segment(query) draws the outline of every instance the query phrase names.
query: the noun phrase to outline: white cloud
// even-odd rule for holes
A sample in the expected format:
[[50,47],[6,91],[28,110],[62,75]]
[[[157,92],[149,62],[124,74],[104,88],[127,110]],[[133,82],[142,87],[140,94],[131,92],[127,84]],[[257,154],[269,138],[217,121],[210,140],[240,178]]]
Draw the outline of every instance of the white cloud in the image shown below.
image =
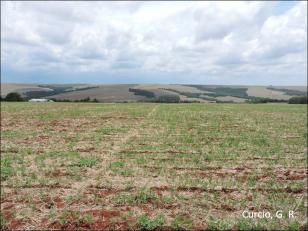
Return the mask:
[[292,76],[295,69],[299,79],[306,78],[307,74],[307,2],[298,2],[291,8],[282,14],[276,14],[275,8],[279,2],[133,2],[1,2],[1,40],[2,44],[1,57],[1,64],[20,70],[51,70],[49,69],[80,71],[102,71],[133,70],[147,72],[185,72],[197,78],[217,78],[228,75],[232,84],[232,76],[242,75],[247,78],[257,77],[256,73],[260,75],[282,74]]

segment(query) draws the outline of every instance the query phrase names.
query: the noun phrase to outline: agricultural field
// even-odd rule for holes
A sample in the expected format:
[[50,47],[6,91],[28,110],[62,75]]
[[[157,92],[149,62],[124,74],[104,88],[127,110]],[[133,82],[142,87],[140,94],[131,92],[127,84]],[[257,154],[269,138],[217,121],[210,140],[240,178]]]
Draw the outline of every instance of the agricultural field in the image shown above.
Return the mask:
[[[274,230],[307,229],[307,142],[307,105],[269,104],[166,104],[144,103],[31,103],[25,102],[15,103],[1,102],[1,229],[97,229],[203,229],[223,229],[246,230],[252,228]],[[251,219],[243,218],[242,213],[246,210],[252,212],[269,211],[272,215],[272,219],[264,218]],[[290,209],[294,211],[294,219],[286,217]],[[280,209],[283,213],[283,219],[277,218],[275,215]]]
[[5,83],[1,83],[1,96],[5,97],[8,93],[12,92],[16,92],[22,94],[29,91],[38,91],[45,92],[52,91],[52,89],[44,87],[41,87],[35,84],[15,84]]
[[96,98],[98,100],[101,102],[115,102],[132,101],[145,100],[146,98],[147,97],[135,95],[133,92],[129,92],[129,88],[132,88],[138,85],[130,84],[116,84],[114,85],[101,85],[95,88],[90,89],[86,90],[78,90],[72,91],[68,93],[63,93],[52,96],[50,96],[50,98],[59,99],[64,99],[75,100],[82,99],[88,97],[92,99]]
[[[126,102],[149,101],[154,100],[163,95],[178,95],[181,101],[198,101],[203,103],[226,102],[242,103],[248,100],[254,100],[263,98],[277,100],[287,100],[295,96],[307,96],[307,86],[241,86],[219,85],[194,85],[172,84],[101,84],[97,85],[91,84],[49,84],[45,85],[1,83],[1,92],[3,99],[9,92],[15,92],[19,93],[27,100],[34,98],[47,98],[57,100],[69,100],[71,101],[84,99],[88,97],[105,103],[118,102]],[[144,92],[142,93],[132,92],[137,90]]]

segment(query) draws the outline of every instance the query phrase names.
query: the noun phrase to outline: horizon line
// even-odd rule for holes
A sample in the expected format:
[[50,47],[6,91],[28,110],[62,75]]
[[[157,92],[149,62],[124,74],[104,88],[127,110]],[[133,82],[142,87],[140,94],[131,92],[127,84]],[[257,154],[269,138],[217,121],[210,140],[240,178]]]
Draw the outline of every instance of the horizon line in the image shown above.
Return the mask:
[[70,85],[75,84],[75,85],[79,84],[86,85],[199,85],[218,86],[258,86],[262,87],[275,86],[280,87],[278,86],[285,87],[307,87],[307,83],[306,85],[279,85],[271,84],[267,85],[251,84],[209,84],[197,83],[199,84],[193,83],[82,83],[78,82],[70,83],[57,83],[29,82],[2,82],[1,80],[0,84],[20,84],[29,85],[33,84],[38,85]]

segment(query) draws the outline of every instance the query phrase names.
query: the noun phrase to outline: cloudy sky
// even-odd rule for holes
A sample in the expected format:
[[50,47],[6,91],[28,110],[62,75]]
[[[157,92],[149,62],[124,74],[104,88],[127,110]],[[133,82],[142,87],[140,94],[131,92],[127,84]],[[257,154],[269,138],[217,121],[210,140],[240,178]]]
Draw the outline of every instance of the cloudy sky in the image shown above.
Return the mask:
[[307,85],[307,2],[277,2],[139,2],[18,2],[1,2],[1,82],[70,83],[182,83],[209,84]]

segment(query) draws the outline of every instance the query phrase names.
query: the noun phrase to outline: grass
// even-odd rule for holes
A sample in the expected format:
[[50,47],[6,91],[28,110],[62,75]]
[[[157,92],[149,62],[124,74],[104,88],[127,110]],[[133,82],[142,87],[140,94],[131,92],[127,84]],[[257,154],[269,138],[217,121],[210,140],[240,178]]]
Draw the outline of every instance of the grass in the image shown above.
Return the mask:
[[144,214],[139,217],[138,222],[141,229],[149,230],[153,230],[162,227],[165,223],[165,218],[164,214],[160,213],[162,214],[160,214],[152,219],[151,219],[146,215]]
[[79,159],[76,164],[77,166],[85,168],[91,168],[99,163],[99,159],[96,157],[83,157]]
[[[105,104],[71,103],[34,104],[24,103],[1,103],[1,216],[2,226],[8,229],[96,229],[159,229],[165,227],[175,229],[236,229],[245,230],[249,229],[292,230],[305,229],[307,222],[307,178],[306,145],[307,107],[303,105],[273,104],[260,105],[246,104],[195,104],[115,103]],[[241,214],[246,209],[253,211],[269,211],[273,214],[278,210],[282,210],[286,215],[290,209],[295,211],[296,216],[292,219],[244,219]]]

